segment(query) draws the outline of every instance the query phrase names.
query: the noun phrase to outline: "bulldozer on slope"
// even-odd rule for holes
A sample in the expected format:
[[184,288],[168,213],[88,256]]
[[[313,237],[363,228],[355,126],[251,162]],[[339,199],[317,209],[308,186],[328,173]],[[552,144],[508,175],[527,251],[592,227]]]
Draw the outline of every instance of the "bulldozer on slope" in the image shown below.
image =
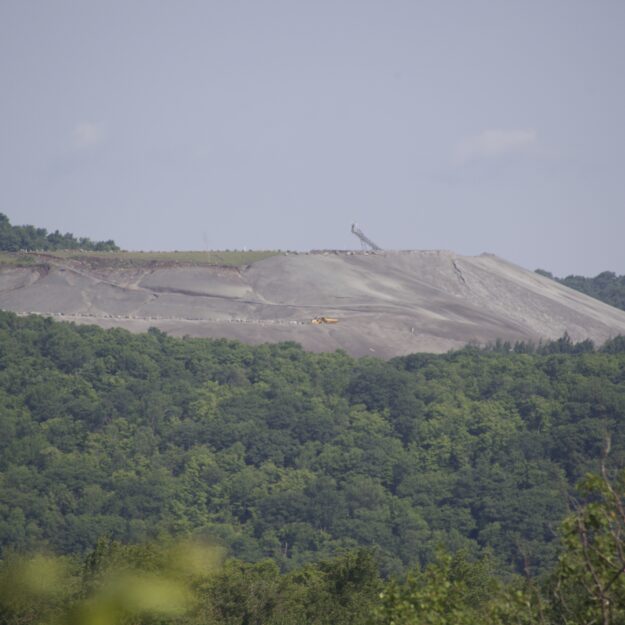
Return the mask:
[[311,323],[316,325],[325,324],[334,324],[338,323],[338,319],[336,318],[325,316],[321,316],[315,318],[311,320]]

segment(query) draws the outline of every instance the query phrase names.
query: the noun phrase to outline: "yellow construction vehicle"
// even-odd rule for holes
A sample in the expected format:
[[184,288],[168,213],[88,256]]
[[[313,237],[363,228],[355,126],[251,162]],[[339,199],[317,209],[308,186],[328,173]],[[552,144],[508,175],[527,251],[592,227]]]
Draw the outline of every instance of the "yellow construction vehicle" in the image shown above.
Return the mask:
[[334,324],[338,323],[338,319],[336,318],[324,316],[320,316],[315,318],[311,320],[311,323],[316,325],[323,324]]

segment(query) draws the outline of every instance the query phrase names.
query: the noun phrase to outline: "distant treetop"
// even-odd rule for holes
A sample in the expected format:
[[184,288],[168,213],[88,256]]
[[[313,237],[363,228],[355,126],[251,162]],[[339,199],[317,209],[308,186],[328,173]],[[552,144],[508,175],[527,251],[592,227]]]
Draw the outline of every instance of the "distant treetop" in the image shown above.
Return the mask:
[[48,251],[66,249],[79,249],[91,251],[116,251],[120,249],[113,240],[101,241],[93,241],[85,237],[76,238],[72,233],[63,234],[57,230],[49,233],[45,228],[37,228],[31,225],[12,226],[6,214],[0,213],[0,251],[39,250]]
[[600,273],[594,277],[586,277],[575,275],[570,275],[564,278],[555,277],[551,272],[536,268],[535,272],[543,276],[554,280],[561,284],[586,294],[620,309],[625,310],[625,275],[619,275],[610,271],[605,271]]

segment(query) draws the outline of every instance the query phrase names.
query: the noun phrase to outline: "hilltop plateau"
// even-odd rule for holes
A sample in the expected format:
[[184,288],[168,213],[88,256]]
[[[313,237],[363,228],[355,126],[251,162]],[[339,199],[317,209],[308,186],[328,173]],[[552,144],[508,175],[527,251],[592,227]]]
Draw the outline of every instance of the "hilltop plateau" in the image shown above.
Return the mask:
[[[145,332],[152,325],[174,336],[223,337],[251,343],[295,341],[312,351],[332,351],[339,348],[354,356],[371,355],[390,357],[419,351],[442,352],[471,343],[485,344],[499,339],[512,342],[554,339],[566,332],[576,341],[590,339],[598,343],[625,332],[625,313],[547,278],[489,254],[472,257],[445,251],[364,252],[321,251],[306,253],[246,252],[126,253],[122,252],[88,253],[5,254],[0,272],[0,308],[22,314],[35,313],[72,321]],[[339,319],[335,324],[312,324],[312,320],[323,316]]]

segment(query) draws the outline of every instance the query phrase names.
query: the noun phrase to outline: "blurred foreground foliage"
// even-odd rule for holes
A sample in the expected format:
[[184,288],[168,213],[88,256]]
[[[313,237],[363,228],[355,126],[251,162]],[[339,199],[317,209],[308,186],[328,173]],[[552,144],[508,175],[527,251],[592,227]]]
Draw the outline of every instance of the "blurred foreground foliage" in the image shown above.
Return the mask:
[[0,621],[3,625],[40,623],[78,625],[153,624],[159,623],[245,625],[292,623],[344,624],[366,621],[381,587],[377,564],[369,551],[359,550],[285,574],[270,560],[252,564],[232,559],[223,561],[223,550],[195,542],[173,543],[164,547],[155,543],[131,546],[108,540],[100,540],[95,549],[84,558],[10,554],[0,564]]
[[582,502],[567,516],[560,529],[562,549],[556,565],[535,579],[527,569],[525,576],[501,574],[491,553],[476,559],[462,550],[452,554],[441,549],[426,567],[415,566],[401,577],[382,578],[373,551],[360,549],[283,573],[272,559],[250,564],[236,559],[223,560],[223,550],[195,542],[128,545],[102,539],[85,558],[9,554],[0,564],[0,624],[5,625],[55,624],[74,625],[160,624],[199,625],[474,625],[615,625],[625,622],[625,473],[611,480],[604,469],[601,475],[588,475],[581,483]]

